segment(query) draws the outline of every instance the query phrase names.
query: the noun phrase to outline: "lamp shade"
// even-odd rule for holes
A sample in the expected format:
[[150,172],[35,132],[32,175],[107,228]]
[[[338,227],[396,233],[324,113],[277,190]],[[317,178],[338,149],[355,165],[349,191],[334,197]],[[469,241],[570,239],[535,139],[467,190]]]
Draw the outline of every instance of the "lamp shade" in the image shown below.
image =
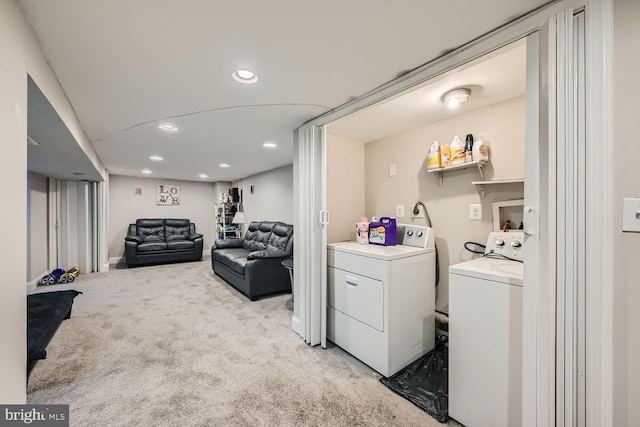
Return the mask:
[[232,223],[235,224],[243,224],[246,222],[244,212],[238,211],[237,211],[234,216],[232,220]]

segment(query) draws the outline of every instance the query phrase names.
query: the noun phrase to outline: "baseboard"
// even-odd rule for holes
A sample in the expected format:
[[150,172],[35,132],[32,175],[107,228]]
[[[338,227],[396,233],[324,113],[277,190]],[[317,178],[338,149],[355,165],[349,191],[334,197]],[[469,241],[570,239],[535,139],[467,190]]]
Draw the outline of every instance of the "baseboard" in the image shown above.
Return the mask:
[[[123,256],[121,257],[110,257],[109,260],[109,265],[112,265],[117,264],[125,260],[125,257]],[[203,253],[203,258],[208,257],[210,257],[210,253]],[[108,271],[108,267],[107,269],[104,271]]]
[[292,330],[296,333],[301,337],[303,337],[302,327],[302,323],[301,322],[296,316],[292,316]]

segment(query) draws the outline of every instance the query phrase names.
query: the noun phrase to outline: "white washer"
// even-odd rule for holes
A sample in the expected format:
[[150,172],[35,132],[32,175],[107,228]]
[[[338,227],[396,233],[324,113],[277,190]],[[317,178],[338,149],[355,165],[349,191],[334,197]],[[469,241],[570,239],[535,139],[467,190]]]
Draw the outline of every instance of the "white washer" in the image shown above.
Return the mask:
[[[523,263],[505,259],[491,258],[485,257],[454,265],[449,267],[449,373],[448,408],[450,416],[467,427],[480,426],[522,426],[522,301]],[[522,259],[522,232],[490,233],[486,251],[507,254],[511,258]]]
[[390,376],[428,352],[435,346],[435,251],[433,230],[427,227],[407,226],[398,225],[399,229],[404,229],[400,240],[404,245],[390,246],[364,245],[353,242],[328,244],[328,267],[327,338],[386,377]]

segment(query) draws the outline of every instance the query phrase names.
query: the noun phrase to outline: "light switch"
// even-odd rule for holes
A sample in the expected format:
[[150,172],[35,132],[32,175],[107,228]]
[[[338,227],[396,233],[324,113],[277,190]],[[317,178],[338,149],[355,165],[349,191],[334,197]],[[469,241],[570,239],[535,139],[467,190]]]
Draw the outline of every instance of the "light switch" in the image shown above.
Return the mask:
[[396,164],[390,164],[389,167],[389,176],[392,177],[397,175],[397,168]]
[[623,198],[623,215],[622,232],[640,232],[640,198]]

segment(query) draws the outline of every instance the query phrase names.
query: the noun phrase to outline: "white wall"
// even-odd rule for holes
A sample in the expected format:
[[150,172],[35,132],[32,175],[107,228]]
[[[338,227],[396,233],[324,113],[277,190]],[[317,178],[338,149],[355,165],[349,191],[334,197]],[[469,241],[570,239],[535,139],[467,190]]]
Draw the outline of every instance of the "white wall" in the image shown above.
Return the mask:
[[326,139],[327,185],[327,208],[330,213],[330,220],[327,230],[327,242],[330,243],[349,240],[353,241],[356,239],[355,232],[355,224],[365,213],[365,145],[348,139],[330,134],[330,126],[329,124]]
[[36,280],[42,275],[48,271],[48,191],[47,178],[39,174],[32,173],[28,174],[29,186],[29,221],[30,232],[29,235],[29,250],[27,254],[29,266],[27,281],[31,282]]
[[[216,187],[211,182],[199,182],[130,177],[114,175],[110,175],[109,189],[109,258],[118,258],[124,256],[124,240],[129,224],[140,218],[189,218],[196,226],[196,231],[204,235],[204,249],[203,253],[207,253],[215,239],[215,203],[217,199]],[[164,184],[181,185],[181,206],[157,206],[156,201],[156,195],[157,185]],[[134,186],[143,186],[143,196],[134,195]]]
[[3,220],[12,225],[4,231],[3,238],[13,243],[0,249],[0,264],[3,274],[0,284],[0,341],[3,347],[0,356],[0,403],[22,403],[26,401],[26,322],[25,285],[26,281],[27,203],[27,152],[26,148],[27,126],[27,73],[32,77],[71,132],[79,146],[92,161],[100,173],[105,176],[106,172],[81,128],[73,109],[27,26],[15,2],[11,0],[0,0],[0,67],[2,74],[0,81],[0,121],[2,125],[1,136],[4,158],[11,160],[4,163],[0,173],[1,181],[12,183],[4,189],[3,197],[11,202],[11,209],[3,210]]
[[638,56],[638,47],[640,43],[640,2],[636,0],[614,0],[614,34],[613,81],[614,88],[613,99],[613,115],[615,158],[615,172],[614,176],[615,196],[614,214],[615,246],[614,251],[615,269],[615,279],[609,285],[614,286],[614,367],[614,426],[640,426],[640,334],[637,329],[640,324],[640,280],[637,266],[640,259],[640,233],[621,233],[622,197],[640,197],[640,180],[637,173],[640,156],[640,146],[638,139],[640,116],[637,100],[640,96],[640,88],[637,77],[640,73],[640,60]]
[[3,209],[2,217],[4,223],[12,225],[3,229],[3,239],[11,245],[0,245],[0,268],[3,272],[0,282],[0,341],[3,347],[0,356],[0,402],[7,404],[12,403],[24,403],[26,399],[26,301],[25,284],[26,280],[27,182],[26,164],[27,148],[25,143],[27,134],[27,56],[36,55],[36,49],[14,1],[2,0],[0,5],[0,67],[2,74],[0,81],[0,120],[3,124],[0,128],[0,139],[2,143],[3,158],[7,160],[0,169],[0,179],[6,183],[3,193],[3,198],[10,202],[10,208]]
[[219,181],[213,183],[214,189],[216,196],[215,203],[219,203],[220,201],[219,197],[219,193],[227,193],[228,191],[232,186],[232,182],[231,181],[225,182],[227,181]]
[[[247,222],[268,220],[279,221],[289,224],[293,224],[293,164],[282,167],[258,174],[247,177],[233,184],[243,191],[242,199],[242,204]],[[254,186],[254,193],[251,195],[251,186]]]
[[[436,173],[427,173],[426,156],[433,141],[437,140],[442,144],[449,143],[455,134],[462,139],[470,132],[476,137],[483,135],[491,144],[490,161],[485,168],[485,179],[524,178],[524,147],[525,101],[523,96],[422,127],[366,144],[365,148],[366,166],[366,214],[369,218],[373,215],[394,217],[396,204],[405,205],[405,217],[396,219],[400,223],[426,224],[424,219],[410,220],[411,207],[420,200],[427,207],[435,233],[439,256],[440,280],[437,290],[436,308],[448,312],[448,266],[471,259],[473,255],[462,247],[467,240],[485,244],[489,233],[492,229],[492,201],[521,199],[523,195],[523,185],[514,184],[488,188],[485,200],[481,201],[478,191],[470,182],[482,180],[477,168],[472,168],[445,173],[442,188]],[[469,205],[473,204],[482,203],[483,215],[481,221],[468,220]],[[397,175],[393,177],[388,176],[389,164],[397,164]]]

